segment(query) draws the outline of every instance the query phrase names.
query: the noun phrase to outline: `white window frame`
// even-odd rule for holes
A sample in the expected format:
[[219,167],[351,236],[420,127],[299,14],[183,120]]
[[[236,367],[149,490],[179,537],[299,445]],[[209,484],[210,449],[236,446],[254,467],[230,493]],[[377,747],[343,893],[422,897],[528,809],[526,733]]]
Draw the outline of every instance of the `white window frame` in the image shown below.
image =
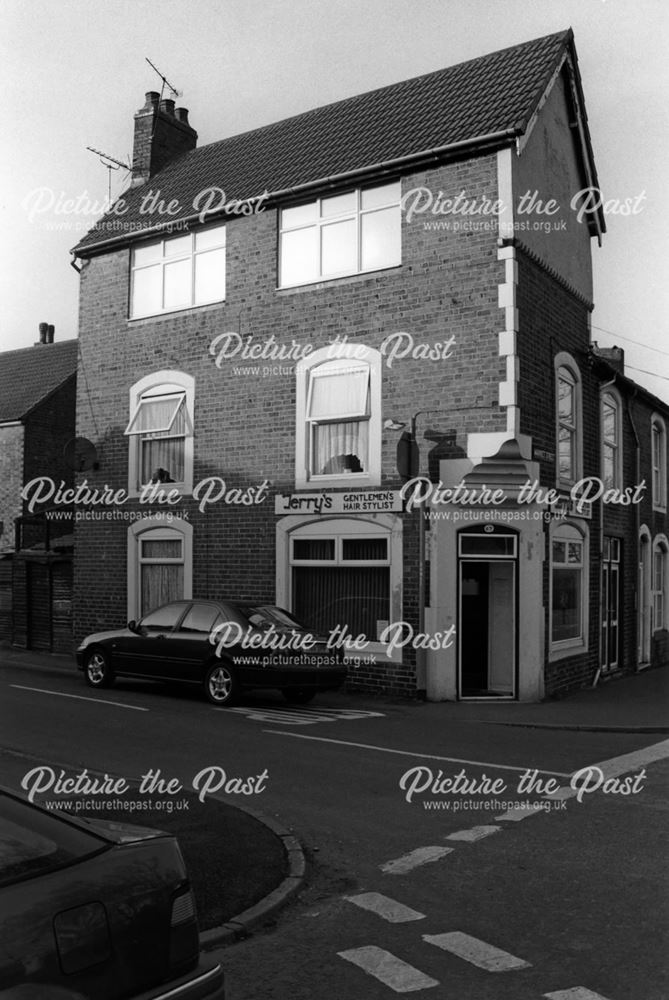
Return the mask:
[[[224,301],[226,293],[226,272],[227,264],[226,243],[226,225],[218,225],[194,230],[188,233],[181,232],[163,239],[140,244],[131,249],[131,266],[129,298],[129,318],[133,320],[171,313]],[[210,252],[224,250],[224,262],[222,280],[222,291],[214,296],[200,301],[195,300],[196,259]],[[161,306],[142,312],[135,312],[133,307],[135,276],[138,272],[157,267],[161,269]],[[181,305],[165,307],[165,273],[167,265],[190,260],[190,301]],[[220,229],[220,241],[213,245],[201,249],[197,249],[197,237],[206,231],[212,232]],[[168,256],[170,243],[188,236],[190,240],[190,248],[184,250],[176,256]],[[156,258],[148,262],[136,264],[137,251],[148,248],[156,248]]]
[[[297,366],[296,401],[296,427],[295,476],[296,488],[322,488],[332,485],[359,487],[377,486],[381,484],[382,404],[382,357],[378,350],[358,344],[350,344],[352,357],[338,359],[331,346],[314,351]],[[333,475],[311,475],[311,424],[307,416],[313,372],[321,365],[336,360],[343,366],[349,364],[352,370],[360,368],[361,362],[369,366],[370,380],[369,390],[370,412],[368,421],[369,439],[368,472],[344,473]]]
[[[292,561],[292,538],[311,538],[336,537],[335,552],[341,552],[341,539],[348,537],[386,537],[388,541],[388,560],[359,561],[345,560],[345,566],[389,565],[390,599],[390,622],[401,622],[403,618],[403,525],[401,516],[390,514],[378,514],[368,517],[303,518],[298,515],[289,515],[279,520],[276,527],[276,604],[290,610],[292,606],[292,565],[327,565],[326,561]],[[350,651],[349,656],[363,656],[374,654],[381,663],[402,663],[402,649],[394,649],[389,657],[386,645],[371,641],[362,652]],[[337,561],[327,561],[332,565],[337,565]]]
[[[619,393],[609,386],[601,395],[600,407],[601,421],[601,477],[607,488],[621,489],[623,485],[623,451],[622,428],[622,400]],[[604,430],[604,408],[608,405],[614,410],[614,440],[607,439]],[[605,459],[607,451],[612,453],[613,475],[611,483],[606,483],[605,474]]]
[[[589,535],[587,525],[566,521],[559,521],[551,524],[548,540],[549,546],[549,659],[555,661],[588,651],[589,625]],[[581,579],[581,636],[556,641],[553,640],[553,598],[554,576],[553,541],[579,541],[582,546]],[[558,566],[569,566],[559,562]]]
[[[142,540],[148,538],[152,540],[181,540],[183,557],[179,562],[184,566],[183,582],[183,595],[174,600],[192,600],[193,526],[179,517],[173,517],[169,520],[164,516],[154,516],[139,519],[128,527],[127,542],[127,612],[128,620],[141,618],[141,568],[143,561],[140,556]],[[169,561],[161,558],[160,563]]]
[[[288,288],[317,283],[357,274],[372,273],[401,265],[402,261],[402,224],[401,201],[401,182],[398,180],[373,187],[336,192],[298,206],[287,206],[279,212],[279,245],[278,262],[279,288]],[[399,228],[399,252],[396,258],[373,268],[363,268],[362,217],[397,207],[397,224]],[[283,278],[283,234],[306,230],[316,230],[318,247],[318,273],[316,277],[287,282]],[[322,259],[322,231],[326,226],[347,221],[356,221],[357,265],[354,269],[347,269],[336,272],[323,272]],[[355,208],[344,210],[339,214],[323,217],[321,205],[331,197],[355,194]],[[366,209],[362,208],[362,193],[392,186],[396,189],[393,195],[387,202]],[[314,220],[302,224],[284,225],[284,213],[292,208],[313,206],[315,215]]]
[[[132,498],[140,496],[144,484],[139,483],[141,450],[140,435],[131,430],[140,408],[143,398],[150,391],[163,386],[177,387],[184,393],[186,412],[186,433],[184,441],[184,481],[157,484],[157,488],[165,491],[178,490],[181,495],[192,494],[193,484],[194,434],[194,400],[195,382],[193,377],[185,373],[172,370],[161,370],[145,376],[132,386],[129,391],[129,419],[125,433],[128,438],[128,496]],[[176,388],[172,394],[177,395]]]
[[[667,629],[669,624],[667,614],[667,600],[669,589],[669,542],[665,534],[660,534],[654,539],[652,551],[651,583],[652,629],[652,633]],[[660,588],[657,587],[657,558],[660,558]]]
[[665,512],[667,508],[667,439],[665,422],[660,415],[655,413],[651,419],[651,459],[652,499],[653,509]]
[[[559,488],[569,488],[583,478],[583,432],[582,409],[582,388],[580,372],[572,356],[564,352],[560,352],[555,358],[555,416],[556,438],[556,481]],[[573,434],[572,477],[565,477],[561,475],[560,466],[559,433],[562,425],[568,427]],[[565,377],[573,385],[573,425],[568,425],[560,419],[559,408],[559,387],[560,379]]]

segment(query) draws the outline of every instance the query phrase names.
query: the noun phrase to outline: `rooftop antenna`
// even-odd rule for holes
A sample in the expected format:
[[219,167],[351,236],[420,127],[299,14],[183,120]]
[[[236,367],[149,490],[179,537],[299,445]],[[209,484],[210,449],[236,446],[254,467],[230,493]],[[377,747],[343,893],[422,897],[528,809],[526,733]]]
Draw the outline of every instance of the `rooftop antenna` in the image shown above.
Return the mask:
[[108,169],[108,199],[110,205],[111,203],[111,171],[121,168],[129,172],[132,169],[129,163],[124,163],[109,155],[92,147],[87,146],[86,149],[96,154],[100,158],[100,162]]
[[145,56],[145,60],[158,75],[161,79],[162,83],[161,92],[161,99],[162,97],[162,92],[165,86],[167,86],[176,99],[182,96],[182,92],[178,91],[167,79],[163,73]]

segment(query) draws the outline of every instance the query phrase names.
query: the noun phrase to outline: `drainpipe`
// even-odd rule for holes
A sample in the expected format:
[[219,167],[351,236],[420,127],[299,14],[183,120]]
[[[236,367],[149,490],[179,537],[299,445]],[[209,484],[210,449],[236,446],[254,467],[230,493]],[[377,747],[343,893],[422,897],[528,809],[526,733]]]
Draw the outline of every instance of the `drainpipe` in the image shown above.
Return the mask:
[[[639,666],[638,652],[642,639],[640,615],[642,596],[639,592],[640,537],[640,505],[635,503],[635,520],[636,538],[635,543],[637,551],[636,594],[636,627],[637,631],[636,638],[637,657],[636,672],[638,672]],[[638,393],[636,386],[631,397],[627,396],[627,410],[635,441],[635,448],[636,456],[635,467],[636,483],[639,484],[641,473],[640,440],[633,416],[632,404]]]
[[[602,671],[602,635],[601,620],[605,611],[602,604],[602,576],[601,565],[603,553],[604,529],[604,502],[601,496],[599,502],[600,513],[599,534],[600,578],[600,607],[599,650],[599,661],[595,676],[592,683],[592,688],[596,687],[599,681]],[[614,374],[613,378],[599,387],[600,405],[600,433],[599,435],[601,451],[601,413],[602,409],[601,404],[603,394],[606,389],[614,385],[618,374]],[[600,457],[600,474],[602,471],[601,455]]]

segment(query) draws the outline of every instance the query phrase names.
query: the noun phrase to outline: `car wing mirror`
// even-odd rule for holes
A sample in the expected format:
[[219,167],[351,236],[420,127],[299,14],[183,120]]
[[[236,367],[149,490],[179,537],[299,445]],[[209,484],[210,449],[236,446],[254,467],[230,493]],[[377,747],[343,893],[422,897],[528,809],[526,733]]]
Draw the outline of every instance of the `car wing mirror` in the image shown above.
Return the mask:
[[130,631],[135,632],[135,633],[139,631],[137,626],[137,622],[133,619],[129,621],[128,620],[127,626]]

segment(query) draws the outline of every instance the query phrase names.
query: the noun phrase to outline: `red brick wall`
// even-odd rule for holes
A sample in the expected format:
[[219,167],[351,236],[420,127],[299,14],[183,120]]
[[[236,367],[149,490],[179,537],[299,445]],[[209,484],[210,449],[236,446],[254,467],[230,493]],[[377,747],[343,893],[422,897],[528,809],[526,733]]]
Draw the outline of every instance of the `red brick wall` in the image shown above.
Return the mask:
[[[456,336],[450,360],[397,359],[391,368],[383,365],[383,414],[408,423],[416,411],[451,409],[451,414],[419,417],[419,437],[423,458],[432,446],[421,437],[429,423],[456,434],[457,445],[466,446],[466,432],[504,430],[505,414],[497,404],[498,384],[505,376],[497,345],[499,322],[497,286],[503,278],[494,229],[464,232],[426,230],[427,215],[403,224],[403,264],[396,269],[277,292],[277,212],[271,209],[256,216],[228,222],[227,302],[142,321],[128,322],[129,249],[92,259],[81,274],[80,339],[88,389],[80,378],[77,433],[94,439],[102,459],[98,473],[87,473],[89,484],[127,486],[128,389],[136,380],[158,369],[177,369],[195,377],[195,482],[209,475],[222,475],[228,486],[246,486],[270,479],[270,500],[255,508],[212,507],[202,516],[187,499],[179,506],[189,511],[194,528],[193,591],[195,595],[271,601],[275,596],[275,536],[274,493],[295,490],[295,376],[234,375],[234,367],[289,363],[232,359],[218,369],[207,351],[214,336],[231,329],[260,343],[273,334],[278,342],[325,346],[338,335],[378,348],[389,334],[406,330],[420,343],[434,344]],[[126,533],[129,522],[79,523],[75,579],[76,636],[126,621]],[[494,155],[405,178],[404,191],[423,184],[455,195],[465,187],[468,195],[496,197],[496,161]],[[404,527],[404,618],[417,624],[417,520],[407,515]],[[359,670],[355,683],[409,691],[415,688],[413,661],[409,656],[403,667]],[[398,432],[383,432],[383,487],[400,487],[394,466]]]
[[[518,297],[519,323],[518,346],[520,372],[519,391],[521,433],[531,435],[534,448],[556,454],[555,356],[561,352],[570,353],[579,369],[582,387],[583,427],[583,476],[599,475],[599,384],[586,360],[589,341],[587,305],[520,250],[518,256],[519,274]],[[589,639],[587,652],[551,662],[547,653],[550,640],[549,617],[549,572],[548,527],[545,528],[546,554],[544,565],[544,602],[546,647],[545,664],[545,690],[548,697],[592,682],[598,666],[599,646],[599,507],[595,504],[592,520],[588,522],[590,565]],[[540,484],[548,489],[556,487],[556,461],[540,462]]]
[[[67,487],[73,485],[75,473],[64,457],[64,447],[75,435],[76,375],[74,374],[30,412],[25,421],[25,436],[23,480],[24,484],[36,477],[49,476],[58,484],[63,480]],[[48,351],[49,346],[34,348]],[[24,513],[27,508],[24,502]]]

